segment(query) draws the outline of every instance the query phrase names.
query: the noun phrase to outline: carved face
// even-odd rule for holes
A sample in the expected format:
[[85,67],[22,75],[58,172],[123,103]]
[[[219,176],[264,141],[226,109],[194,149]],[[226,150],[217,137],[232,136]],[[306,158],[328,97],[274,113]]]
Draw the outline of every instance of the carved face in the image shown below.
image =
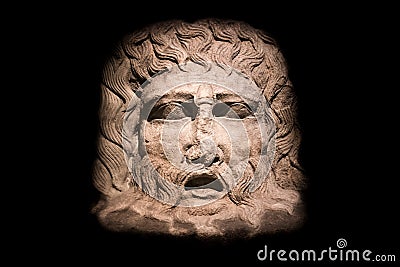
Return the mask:
[[179,21],[160,22],[128,35],[120,42],[104,67],[102,83],[102,101],[99,112],[101,119],[98,149],[99,153],[94,165],[93,184],[103,196],[94,209],[100,221],[106,228],[118,231],[137,231],[167,233],[175,235],[192,234],[209,236],[234,233],[241,235],[246,231],[251,234],[295,228],[302,219],[302,204],[298,190],[303,187],[303,172],[298,160],[300,134],[296,117],[296,100],[287,72],[286,63],[275,41],[264,33],[243,22],[206,19],[190,23]]
[[[204,67],[186,66],[192,74],[184,73],[177,68],[159,75],[143,86],[143,93],[141,97],[140,125],[136,128],[127,121],[126,130],[139,129],[133,136],[137,136],[141,160],[132,160],[129,164],[134,173],[145,173],[144,168],[152,174],[143,181],[143,175],[137,178],[139,185],[152,196],[165,203],[182,206],[198,206],[207,204],[230,194],[232,201],[239,197],[245,185],[254,191],[265,177],[270,165],[264,163],[272,160],[274,145],[273,141],[274,125],[268,113],[267,105],[264,98],[254,84],[249,84],[247,80],[236,73],[227,76],[220,67],[213,64],[211,70],[204,72]],[[202,78],[202,82],[191,81],[193,77]],[[220,77],[218,81],[212,80],[212,76]],[[128,150],[127,154],[136,154]],[[180,83],[184,74],[184,82]],[[264,164],[259,164],[261,159]]]

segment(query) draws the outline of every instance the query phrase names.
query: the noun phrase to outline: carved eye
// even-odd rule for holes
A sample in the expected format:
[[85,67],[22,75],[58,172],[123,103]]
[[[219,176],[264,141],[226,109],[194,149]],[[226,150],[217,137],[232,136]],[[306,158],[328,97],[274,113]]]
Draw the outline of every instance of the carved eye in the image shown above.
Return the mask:
[[184,103],[170,102],[172,103],[167,103],[159,106],[155,106],[150,113],[148,120],[149,121],[151,121],[155,119],[168,120],[179,120],[187,117],[191,117],[193,120],[196,115],[197,112],[196,107],[193,103]]
[[214,106],[213,111],[213,115],[216,117],[224,117],[236,119],[243,119],[247,117],[253,116],[253,113],[247,105],[243,103],[218,103]]

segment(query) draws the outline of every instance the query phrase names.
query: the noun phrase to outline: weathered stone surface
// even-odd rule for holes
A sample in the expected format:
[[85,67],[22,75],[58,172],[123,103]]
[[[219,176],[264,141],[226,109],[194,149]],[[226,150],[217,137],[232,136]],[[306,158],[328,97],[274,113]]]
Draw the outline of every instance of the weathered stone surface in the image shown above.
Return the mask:
[[101,122],[98,143],[98,159],[94,162],[93,183],[102,196],[93,210],[101,224],[111,231],[160,233],[173,235],[222,236],[252,236],[257,234],[297,229],[304,221],[304,212],[301,193],[306,183],[298,159],[298,151],[301,137],[296,117],[296,97],[289,79],[285,61],[276,42],[263,32],[243,22],[206,19],[190,23],[182,21],[167,21],[151,25],[137,32],[129,34],[120,42],[104,67],[103,80],[101,87],[102,101],[99,113]]

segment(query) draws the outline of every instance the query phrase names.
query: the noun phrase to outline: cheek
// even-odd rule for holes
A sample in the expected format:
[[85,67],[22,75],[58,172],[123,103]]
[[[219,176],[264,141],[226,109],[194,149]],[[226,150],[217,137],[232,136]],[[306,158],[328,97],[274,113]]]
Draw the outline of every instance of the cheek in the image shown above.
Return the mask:
[[144,148],[150,160],[156,167],[166,163],[167,159],[165,155],[161,140],[161,136],[163,124],[160,122],[156,122],[154,121],[150,123],[146,121],[143,130],[143,137],[142,142],[144,142]]
[[259,124],[258,124],[257,120],[253,119],[244,119],[243,124],[246,130],[247,135],[249,140],[245,140],[248,142],[249,146],[250,149],[249,154],[250,159],[258,159],[260,156],[261,152],[262,142]]
[[260,128],[256,119],[252,118],[241,120],[235,120],[223,118],[217,118],[218,122],[215,129],[215,138],[219,148],[221,148],[224,153],[224,161],[229,163],[232,159],[232,166],[238,163],[250,160],[254,161],[258,160],[261,152],[261,139]]
[[262,143],[260,128],[259,124],[258,124],[257,120],[251,119],[244,119],[243,124],[246,130],[248,140],[247,140],[249,147],[249,154],[248,161],[252,167],[253,171],[258,168],[258,164],[260,160],[261,153]]
[[222,127],[219,123],[215,123],[214,126],[214,140],[218,148],[222,150],[222,155],[219,155],[224,162],[228,163],[232,154],[231,139],[229,134],[224,127]]

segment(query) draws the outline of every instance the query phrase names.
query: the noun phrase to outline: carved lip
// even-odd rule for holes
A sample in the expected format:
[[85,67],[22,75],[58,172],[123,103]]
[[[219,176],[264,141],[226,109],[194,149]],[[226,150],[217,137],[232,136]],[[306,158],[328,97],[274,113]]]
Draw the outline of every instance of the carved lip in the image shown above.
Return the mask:
[[183,183],[185,190],[207,189],[210,189],[221,192],[224,188],[224,187],[220,180],[218,175],[213,173],[207,172],[198,172],[188,176]]

